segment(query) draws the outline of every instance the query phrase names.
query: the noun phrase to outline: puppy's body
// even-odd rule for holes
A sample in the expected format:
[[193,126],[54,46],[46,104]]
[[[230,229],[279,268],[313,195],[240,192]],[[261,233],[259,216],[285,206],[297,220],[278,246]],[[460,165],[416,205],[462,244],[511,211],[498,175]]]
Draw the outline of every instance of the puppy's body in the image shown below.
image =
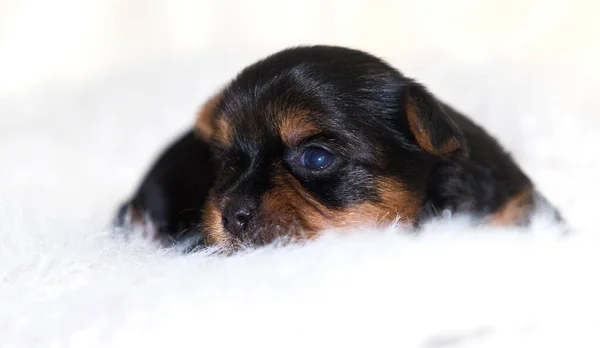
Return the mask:
[[501,213],[501,208],[515,199],[522,199],[529,200],[529,207],[525,207],[520,211],[508,212],[511,216],[505,223],[523,224],[527,222],[528,216],[533,210],[533,201],[538,194],[534,191],[532,182],[493,138],[483,129],[461,114],[446,106],[447,112],[463,133],[468,149],[468,154],[443,160],[432,170],[429,182],[428,199],[435,210],[448,209],[455,213],[467,213],[479,219],[485,219],[489,222],[503,223],[493,213]]
[[[491,136],[470,120],[432,96],[423,86],[403,76],[384,62],[363,52],[336,47],[316,46],[296,48],[280,52],[245,69],[229,85],[202,108],[193,134],[185,135],[189,144],[200,144],[203,149],[210,147],[211,162],[206,149],[200,157],[193,151],[169,151],[154,167],[133,200],[137,210],[147,212],[156,224],[164,227],[159,234],[177,234],[188,225],[201,226],[208,244],[233,245],[241,243],[262,244],[283,237],[298,239],[312,238],[325,228],[346,227],[371,222],[381,223],[396,220],[415,226],[444,211],[470,214],[483,223],[506,224],[527,224],[540,198],[529,179]],[[190,218],[182,218],[176,211],[190,209],[199,212]],[[190,186],[170,186],[164,183],[180,181],[183,176]],[[163,196],[147,195],[157,189]],[[197,169],[188,171],[190,165]]]
[[115,225],[129,229],[138,229],[149,238],[155,240],[164,246],[169,246],[175,243],[186,249],[192,249],[202,244],[204,239],[200,226],[200,220],[203,213],[203,208],[214,179],[214,173],[209,146],[207,142],[197,137],[192,131],[188,131],[166,149],[155,162],[136,191],[133,198],[121,206],[115,220]]

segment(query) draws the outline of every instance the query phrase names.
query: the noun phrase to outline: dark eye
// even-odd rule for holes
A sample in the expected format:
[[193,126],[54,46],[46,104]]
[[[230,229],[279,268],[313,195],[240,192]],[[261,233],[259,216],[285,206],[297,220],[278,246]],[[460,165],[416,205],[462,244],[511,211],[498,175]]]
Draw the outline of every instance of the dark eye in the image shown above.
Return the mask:
[[333,161],[334,157],[331,153],[326,150],[319,148],[309,148],[303,152],[301,158],[301,162],[304,167],[310,170],[322,170],[328,167]]

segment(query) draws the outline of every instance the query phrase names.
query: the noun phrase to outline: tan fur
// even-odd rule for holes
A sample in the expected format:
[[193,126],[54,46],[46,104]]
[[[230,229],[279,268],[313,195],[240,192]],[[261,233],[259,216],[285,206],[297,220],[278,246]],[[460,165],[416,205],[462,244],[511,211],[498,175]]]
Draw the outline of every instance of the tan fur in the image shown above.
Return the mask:
[[221,93],[215,95],[210,98],[202,105],[197,113],[196,117],[196,121],[194,129],[196,135],[197,135],[203,140],[207,142],[210,141],[214,131],[214,126],[213,122],[214,114],[214,110],[221,98]]
[[291,148],[298,146],[305,139],[318,133],[319,131],[318,127],[314,124],[310,122],[307,116],[307,112],[303,110],[292,109],[287,111],[283,111],[286,115],[279,114],[278,119],[280,120],[279,129],[280,136],[285,145]]
[[534,210],[534,192],[532,188],[527,188],[511,198],[487,220],[487,224],[495,226],[504,226],[511,225],[516,226],[523,225],[528,223]]
[[210,197],[205,206],[204,212],[204,216],[203,225],[205,232],[205,236],[207,244],[212,245],[225,245],[229,244],[231,237],[228,232],[226,232],[223,226],[222,219],[222,211],[218,207],[214,199]]
[[[253,217],[255,224],[252,237],[268,243],[281,237],[297,240],[314,239],[322,230],[357,226],[369,223],[384,224],[392,222],[399,217],[400,221],[411,225],[415,222],[421,208],[422,196],[406,190],[403,184],[392,178],[379,178],[377,182],[379,194],[379,200],[370,201],[342,209],[330,209],[318,201],[295,177],[279,164],[273,164],[271,176],[271,188],[260,197],[260,203]],[[279,107],[271,105],[267,111],[273,118],[283,143],[290,148],[297,147],[306,139],[318,133],[321,129],[310,120],[308,111],[296,108]],[[224,229],[222,222],[222,212],[225,202],[220,202],[213,197],[206,203],[204,224],[207,242],[214,245],[232,244],[236,238]],[[229,144],[233,141],[230,126],[216,114],[212,124],[213,125],[211,139],[222,144]]]
[[[419,212],[422,197],[404,190],[403,185],[394,179],[390,178],[384,178],[379,181],[380,202],[370,202],[343,209],[329,209],[319,202],[289,173],[281,167],[274,169],[273,180],[273,187],[261,197],[261,203],[255,214],[257,220],[262,227],[256,232],[263,242],[271,242],[280,237],[284,237],[294,240],[303,240],[316,238],[324,229],[351,227],[369,223],[384,224],[393,222],[398,216],[401,222],[413,224]],[[207,214],[206,222],[208,243],[221,243],[231,237],[222,227],[220,212],[214,203],[209,203],[206,210]]]
[[455,151],[460,148],[460,143],[456,137],[452,137],[442,146],[438,148],[434,146],[431,140],[431,136],[423,125],[420,117],[412,104],[408,101],[406,111],[409,127],[419,145],[426,151],[437,156],[445,155]]
[[230,147],[233,142],[233,131],[230,125],[227,121],[222,118],[216,118],[213,123],[214,123],[214,131],[212,137],[212,141],[218,144],[223,147]]

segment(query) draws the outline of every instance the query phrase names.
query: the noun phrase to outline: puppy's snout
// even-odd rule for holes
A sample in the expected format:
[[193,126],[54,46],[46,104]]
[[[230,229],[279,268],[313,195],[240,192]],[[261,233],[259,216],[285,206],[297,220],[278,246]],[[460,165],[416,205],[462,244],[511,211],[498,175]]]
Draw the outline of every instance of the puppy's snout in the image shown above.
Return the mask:
[[222,220],[224,227],[227,231],[237,236],[239,236],[246,231],[256,209],[256,204],[250,200],[246,199],[233,199],[231,202],[227,204],[223,211]]

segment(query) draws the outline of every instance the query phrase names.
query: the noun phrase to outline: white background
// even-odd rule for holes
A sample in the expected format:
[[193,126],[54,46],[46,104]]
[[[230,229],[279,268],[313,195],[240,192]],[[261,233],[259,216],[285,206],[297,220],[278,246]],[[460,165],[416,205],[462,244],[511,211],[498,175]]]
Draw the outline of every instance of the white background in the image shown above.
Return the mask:
[[0,94],[24,91],[53,82],[69,83],[86,81],[123,65],[134,65],[166,57],[178,57],[200,52],[218,52],[250,48],[263,55],[290,45],[321,43],[344,45],[365,49],[380,55],[406,55],[421,51],[434,51],[447,58],[468,61],[500,59],[532,64],[560,61],[577,65],[582,62],[597,61],[600,54],[598,39],[600,24],[597,20],[600,4],[592,0],[518,0],[496,1],[462,0],[393,1],[327,0],[285,1],[268,0],[242,1],[72,0],[2,0],[0,8]]

